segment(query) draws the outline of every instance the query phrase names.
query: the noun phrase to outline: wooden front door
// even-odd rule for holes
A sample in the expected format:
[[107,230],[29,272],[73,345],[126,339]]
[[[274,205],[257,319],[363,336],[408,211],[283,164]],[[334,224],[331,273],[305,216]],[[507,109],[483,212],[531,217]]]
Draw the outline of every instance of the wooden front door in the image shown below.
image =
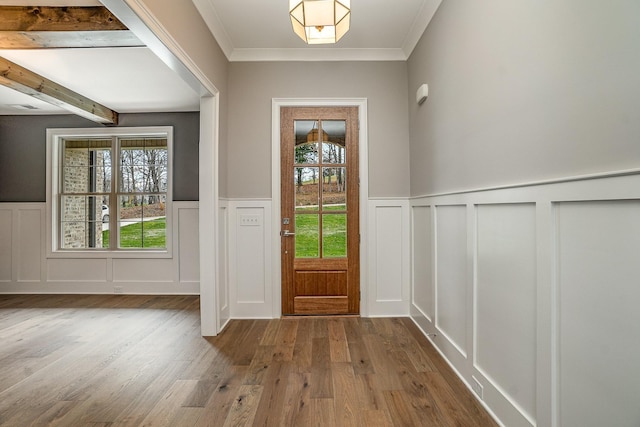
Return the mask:
[[281,112],[281,214],[282,306],[284,315],[359,314],[360,304],[359,269],[359,185],[358,162],[358,107],[282,107]]

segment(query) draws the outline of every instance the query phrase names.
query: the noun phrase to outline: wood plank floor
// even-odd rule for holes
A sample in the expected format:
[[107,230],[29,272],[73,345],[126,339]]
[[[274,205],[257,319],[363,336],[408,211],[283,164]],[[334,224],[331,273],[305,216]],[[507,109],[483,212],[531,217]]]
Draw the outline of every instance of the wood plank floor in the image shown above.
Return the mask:
[[247,426],[492,426],[496,425],[410,320],[402,318],[371,319],[361,318],[308,318],[232,321],[220,336],[213,338],[200,337],[199,298],[187,296],[0,296],[0,426]]

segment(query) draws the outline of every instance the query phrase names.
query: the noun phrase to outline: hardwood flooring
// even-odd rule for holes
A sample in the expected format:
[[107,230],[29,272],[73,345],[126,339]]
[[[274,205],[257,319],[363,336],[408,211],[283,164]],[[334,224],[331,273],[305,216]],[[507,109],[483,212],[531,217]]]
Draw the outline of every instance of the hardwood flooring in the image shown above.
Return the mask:
[[295,318],[271,320],[235,320],[216,338],[200,337],[199,299],[191,296],[0,296],[0,426],[156,426],[492,426],[496,425],[411,321],[405,318]]

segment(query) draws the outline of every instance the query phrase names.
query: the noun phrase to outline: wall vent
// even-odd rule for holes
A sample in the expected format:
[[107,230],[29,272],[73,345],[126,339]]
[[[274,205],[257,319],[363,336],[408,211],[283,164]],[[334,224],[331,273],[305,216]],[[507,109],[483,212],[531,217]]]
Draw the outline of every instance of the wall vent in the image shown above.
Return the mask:
[[27,104],[11,104],[8,106],[15,109],[28,110],[37,110],[38,108],[34,106]]

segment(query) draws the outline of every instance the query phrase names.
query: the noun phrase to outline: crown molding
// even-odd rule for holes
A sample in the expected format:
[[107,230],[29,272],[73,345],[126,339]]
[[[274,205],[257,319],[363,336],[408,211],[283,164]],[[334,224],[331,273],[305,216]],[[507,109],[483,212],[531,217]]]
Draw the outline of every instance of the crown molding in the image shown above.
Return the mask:
[[426,0],[420,10],[407,34],[403,43],[402,48],[406,58],[408,59],[434,16],[442,1],[443,0]]
[[275,61],[405,61],[407,58],[402,49],[359,49],[337,48],[284,48],[272,49],[258,48],[256,49],[234,49],[229,58],[229,62],[252,62]]
[[225,29],[223,24],[218,15],[211,1],[209,0],[192,0],[197,9],[203,18],[207,26],[213,35],[225,55],[229,61],[234,51],[234,48],[230,38]]

